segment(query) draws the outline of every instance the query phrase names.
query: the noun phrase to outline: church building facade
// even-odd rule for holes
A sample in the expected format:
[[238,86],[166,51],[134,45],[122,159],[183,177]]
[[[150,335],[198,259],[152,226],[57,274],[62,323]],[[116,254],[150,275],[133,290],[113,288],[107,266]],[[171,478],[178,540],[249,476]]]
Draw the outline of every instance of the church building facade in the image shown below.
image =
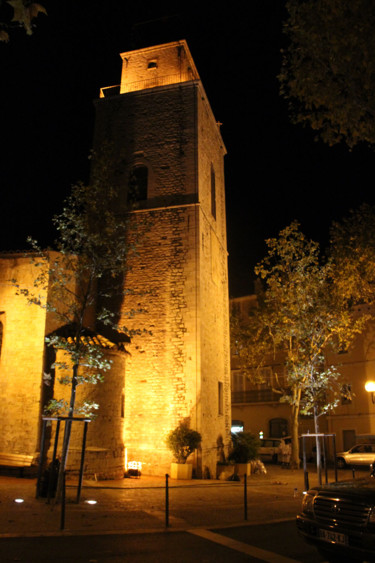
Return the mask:
[[[109,476],[118,475],[126,460],[140,461],[145,474],[163,474],[169,471],[171,456],[165,444],[166,435],[181,421],[186,421],[203,436],[201,446],[189,459],[198,477],[216,477],[216,462],[230,443],[231,407],[227,259],[224,181],[224,144],[193,60],[185,40],[123,53],[121,85],[100,89],[100,98],[95,103],[96,111],[94,151],[107,144],[116,163],[113,179],[118,191],[133,202],[133,214],[141,232],[136,253],[131,259],[125,281],[125,296],[117,312],[119,323],[131,329],[144,329],[143,333],[132,337],[125,360],[118,359],[102,385],[104,396],[96,421],[90,424],[87,449],[97,456],[95,472]],[[5,280],[18,277],[8,270],[0,289],[0,313],[4,321],[0,365],[0,389],[1,403],[7,402],[10,378],[27,381],[28,366],[35,365],[32,372],[33,384],[27,392],[33,403],[32,413],[21,424],[34,429],[32,440],[0,442],[0,451],[13,449],[14,453],[32,453],[38,449],[42,403],[43,342],[47,323],[36,307],[29,308],[27,315],[34,309],[36,330],[29,336],[30,320],[24,323],[18,317],[17,337],[12,336],[13,310],[20,306]],[[29,338],[35,343],[31,362],[15,362],[14,348]],[[1,264],[25,270],[25,277],[31,277],[27,265],[19,258],[2,258]],[[6,417],[0,418],[0,437],[6,435]],[[116,459],[117,473],[108,469],[108,459]],[[91,472],[89,455],[86,471]],[[116,440],[111,439],[115,428]],[[9,416],[14,407],[9,405]],[[129,311],[138,311],[133,317]]]

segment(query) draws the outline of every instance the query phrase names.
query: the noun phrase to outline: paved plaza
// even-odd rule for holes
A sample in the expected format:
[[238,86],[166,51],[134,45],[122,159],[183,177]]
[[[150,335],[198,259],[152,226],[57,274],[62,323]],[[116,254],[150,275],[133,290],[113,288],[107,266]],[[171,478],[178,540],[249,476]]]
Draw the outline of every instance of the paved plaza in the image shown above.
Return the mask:
[[[42,536],[66,534],[91,534],[117,532],[130,533],[152,531],[162,531],[166,529],[166,501],[165,478],[143,476],[139,479],[125,479],[117,481],[84,481],[80,504],[76,503],[76,483],[68,481],[64,530],[61,532],[61,505],[47,504],[46,499],[35,499],[35,479],[0,476],[0,537],[38,535]],[[169,512],[168,523],[170,531],[204,527],[231,526],[247,523],[251,524],[275,522],[291,519],[299,512],[304,485],[303,471],[283,469],[279,466],[267,465],[267,475],[253,475],[247,478],[247,521],[245,515],[244,483],[212,480],[177,481],[169,479]],[[352,473],[347,470],[339,472],[339,479],[349,479]],[[317,483],[316,473],[310,468],[310,486]],[[329,473],[329,480],[333,480],[333,473]],[[20,498],[24,502],[15,502]]]

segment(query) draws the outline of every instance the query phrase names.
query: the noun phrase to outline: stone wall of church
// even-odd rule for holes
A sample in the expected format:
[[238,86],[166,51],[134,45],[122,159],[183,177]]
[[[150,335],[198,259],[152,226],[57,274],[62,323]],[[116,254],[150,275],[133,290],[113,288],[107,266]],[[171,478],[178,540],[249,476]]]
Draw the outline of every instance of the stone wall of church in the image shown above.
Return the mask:
[[[198,108],[198,170],[200,213],[199,236],[200,243],[199,286],[199,304],[201,328],[201,407],[202,463],[203,472],[209,473],[211,477],[216,477],[216,464],[223,452],[218,445],[223,443],[224,451],[228,451],[230,437],[231,413],[230,368],[227,259],[224,176],[224,162],[225,148],[216,122],[203,90],[197,98]],[[212,189],[215,193],[215,209],[212,208]]]
[[[201,84],[197,81],[129,93],[99,100],[96,104],[97,112],[95,147],[99,148],[107,139],[112,143],[114,160],[119,163],[113,179],[125,195],[130,171],[134,165],[145,165],[148,170],[148,198],[135,213],[139,225],[143,220],[137,253],[131,260],[125,286],[133,292],[127,295],[121,309],[121,323],[131,329],[145,329],[145,333],[133,336],[126,365],[125,400],[125,442],[129,460],[142,461],[144,473],[162,474],[168,471],[171,458],[165,444],[165,438],[181,419],[188,418],[192,427],[203,434],[202,448],[192,458],[198,475],[215,476],[220,441],[228,445],[230,425],[229,339],[223,157],[225,153],[220,134]],[[211,217],[211,166],[215,170],[217,219]],[[128,311],[138,310],[134,318],[128,318]]]
[[[125,408],[125,440],[129,459],[143,462],[145,472],[159,474],[169,471],[170,455],[165,445],[165,437],[182,419],[189,418],[191,426],[201,432],[203,438],[201,451],[197,453],[196,468],[199,475],[215,476],[218,446],[221,441],[227,446],[230,432],[230,393],[228,308],[226,254],[218,244],[216,234],[198,205],[172,209],[155,210],[148,213],[152,228],[142,241],[137,258],[127,276],[126,285],[135,292],[125,299],[122,321],[133,328],[143,328],[150,332],[133,337],[129,348],[131,355],[126,361]],[[126,317],[127,311],[138,308],[140,312],[129,322]],[[219,381],[222,386],[222,403],[219,408]],[[199,239],[205,242],[199,247]]]
[[[124,415],[125,356],[123,353],[106,351],[105,356],[112,361],[112,368],[104,374],[104,381],[94,385],[86,383],[77,387],[76,408],[85,401],[95,402],[99,407],[94,413],[92,420],[88,423],[84,472],[86,477],[94,476],[99,479],[118,479],[123,477],[124,473],[125,454],[123,438],[124,430]],[[67,465],[67,469],[73,472],[79,472],[84,424],[77,421],[73,423]],[[64,385],[58,382],[59,377],[66,375],[71,378],[71,371],[56,370],[56,379],[54,387],[54,397],[58,400],[63,399],[69,403],[70,397],[70,386]],[[51,422],[52,429],[49,433],[48,454],[50,460],[52,456],[56,426],[56,422]],[[59,437],[59,453],[62,449],[62,442],[64,427],[62,422]],[[57,361],[64,361],[63,353],[59,352],[57,356]]]
[[38,272],[29,258],[25,258],[20,255],[1,255],[0,280],[0,320],[3,326],[3,334],[0,361],[0,452],[26,454],[32,455],[39,451],[39,428],[41,391],[43,367],[44,333],[46,311],[37,305],[29,305],[24,295],[16,295],[15,287],[10,280],[15,279],[21,288],[33,291],[33,282]]
[[[131,354],[126,361],[125,408],[125,444],[128,449],[128,460],[142,461],[144,473],[162,474],[169,471],[171,456],[165,445],[165,437],[182,419],[189,418],[192,427],[197,428],[197,389],[199,373],[199,338],[197,334],[199,320],[197,316],[197,256],[196,252],[197,212],[195,205],[181,208],[153,210],[147,214],[152,227],[144,237],[138,251],[138,256],[127,276],[126,284],[134,293],[127,296],[123,309],[123,322],[132,327],[143,329],[148,332],[133,337],[129,350]],[[127,319],[126,314],[131,308],[140,310],[133,319]]]
[[[141,461],[145,473],[162,474],[169,470],[171,455],[165,445],[166,434],[183,418],[190,417],[192,427],[197,426],[196,390],[199,371],[197,301],[197,213],[195,204],[180,199],[196,192],[196,85],[190,84],[153,89],[98,101],[95,143],[99,147],[106,138],[113,142],[114,160],[122,163],[122,169],[115,179],[125,193],[131,167],[140,163],[148,167],[148,206],[154,210],[139,210],[136,214],[138,224],[143,224],[138,240],[137,255],[133,257],[125,286],[133,291],[127,295],[121,311],[121,323],[131,329],[145,329],[144,334],[133,336],[130,348],[131,355],[126,361],[125,413],[125,442],[129,460]],[[131,309],[140,310],[132,320],[127,314]]]
[[94,147],[98,152],[105,141],[110,141],[114,164],[114,183],[126,196],[129,174],[134,165],[145,164],[148,169],[148,201],[157,198],[156,205],[169,205],[170,198],[197,192],[196,175],[196,146],[195,139],[196,117],[196,87],[193,82],[177,86],[151,89],[140,92],[134,92],[119,96],[97,100],[96,105],[97,116],[94,138]]

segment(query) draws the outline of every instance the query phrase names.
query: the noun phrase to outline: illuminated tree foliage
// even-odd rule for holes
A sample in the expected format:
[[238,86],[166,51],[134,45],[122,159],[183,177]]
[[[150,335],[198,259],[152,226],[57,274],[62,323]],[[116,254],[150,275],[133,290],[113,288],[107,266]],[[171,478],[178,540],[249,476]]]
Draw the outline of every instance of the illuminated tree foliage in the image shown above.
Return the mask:
[[[261,381],[260,367],[277,362],[282,364],[282,374],[276,374],[276,392],[280,393],[281,401],[288,402],[291,406],[292,446],[292,466],[299,466],[298,426],[300,414],[314,414],[315,430],[319,432],[319,417],[335,407],[342,395],[342,384],[339,373],[335,367],[326,365],[324,352],[330,347],[337,351],[348,347],[358,333],[362,331],[368,317],[353,318],[351,300],[337,290],[335,269],[331,260],[322,263],[318,244],[305,238],[296,221],[279,233],[279,237],[267,240],[268,254],[254,269],[262,282],[257,302],[246,319],[234,319],[232,323],[232,345],[239,358],[243,370],[256,381]],[[321,451],[317,443],[317,456]]]
[[351,148],[363,141],[371,145],[375,143],[375,7],[373,0],[288,0],[286,4],[288,17],[284,24],[284,31],[288,40],[288,47],[282,51],[282,65],[279,77],[281,85],[281,94],[288,100],[292,122],[311,126],[326,143],[333,145],[343,141]]
[[4,11],[6,12],[8,5],[12,15],[10,17],[5,13],[4,18],[0,18],[0,42],[8,42],[10,38],[9,35],[9,31],[13,28],[18,27],[22,27],[25,31],[27,35],[32,35],[35,24],[34,21],[40,13],[47,15],[47,11],[43,5],[29,0],[0,0],[0,12],[2,16]]
[[360,302],[369,305],[375,305],[375,207],[364,204],[356,210],[350,211],[349,215],[340,222],[334,222],[331,229],[331,259],[335,265],[337,289],[348,299],[352,299],[356,303]]

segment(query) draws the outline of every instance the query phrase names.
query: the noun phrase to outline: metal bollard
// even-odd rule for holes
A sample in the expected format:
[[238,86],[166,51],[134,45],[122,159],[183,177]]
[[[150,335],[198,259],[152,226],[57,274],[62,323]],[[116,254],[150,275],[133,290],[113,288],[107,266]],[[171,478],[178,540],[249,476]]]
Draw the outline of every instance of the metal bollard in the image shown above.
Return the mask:
[[64,530],[65,526],[65,514],[66,494],[66,473],[64,470],[63,474],[62,489],[61,509],[60,530]]
[[169,493],[168,480],[169,476],[167,473],[165,476],[166,480],[165,491],[165,527],[168,528],[169,526]]
[[309,480],[308,471],[306,471],[308,470],[304,471],[304,483],[305,491],[308,491],[309,489]]
[[245,472],[244,477],[244,520],[247,521],[248,519],[247,500],[247,475]]

